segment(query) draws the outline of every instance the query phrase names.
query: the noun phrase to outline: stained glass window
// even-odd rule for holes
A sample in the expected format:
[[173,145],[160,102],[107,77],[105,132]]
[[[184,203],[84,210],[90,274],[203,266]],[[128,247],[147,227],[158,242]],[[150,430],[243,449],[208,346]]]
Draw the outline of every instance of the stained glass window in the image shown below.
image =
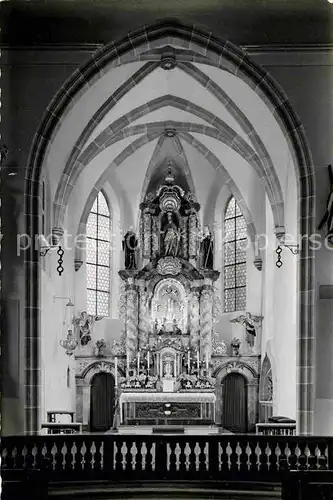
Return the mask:
[[105,197],[103,193],[99,191],[87,220],[86,231],[87,244],[86,248],[87,292],[87,310],[88,314],[105,316],[109,316],[110,284],[110,236],[111,220],[108,205]]
[[228,202],[224,218],[224,312],[231,312],[246,309],[246,257],[247,229],[245,220],[233,196]]

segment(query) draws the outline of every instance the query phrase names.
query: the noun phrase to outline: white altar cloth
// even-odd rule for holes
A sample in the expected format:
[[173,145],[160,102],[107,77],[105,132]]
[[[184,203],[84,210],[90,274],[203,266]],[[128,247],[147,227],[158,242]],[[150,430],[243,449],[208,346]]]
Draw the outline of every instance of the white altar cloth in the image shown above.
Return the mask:
[[180,392],[176,393],[168,392],[122,392],[119,399],[120,407],[120,421],[123,422],[123,404],[133,402],[146,402],[175,403],[179,402],[196,403],[214,403],[214,414],[215,410],[216,396],[214,392]]

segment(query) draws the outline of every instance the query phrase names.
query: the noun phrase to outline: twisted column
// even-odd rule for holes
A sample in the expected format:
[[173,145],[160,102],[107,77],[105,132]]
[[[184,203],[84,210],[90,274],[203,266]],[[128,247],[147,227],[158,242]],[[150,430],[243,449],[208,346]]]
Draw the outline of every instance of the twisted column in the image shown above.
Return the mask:
[[149,323],[147,317],[147,303],[148,295],[144,290],[140,290],[139,303],[139,347],[147,346],[149,338]]
[[135,359],[137,350],[138,342],[138,295],[137,291],[133,288],[129,288],[127,291],[127,303],[126,326],[126,354],[131,362]]
[[185,216],[181,219],[182,221],[182,251],[183,257],[184,259],[188,259],[188,218],[189,217]]
[[203,289],[201,293],[200,304],[200,346],[201,358],[205,360],[206,357],[207,352],[210,361],[212,345],[211,339],[212,327],[212,310],[213,302],[212,291],[210,287],[208,287]]
[[197,254],[197,218],[196,213],[192,213],[189,217],[189,242],[188,246],[189,250],[189,258],[191,259],[196,258]]
[[147,211],[146,210],[143,214],[143,258],[146,259],[150,259],[151,255],[151,214]]
[[199,296],[199,292],[193,291],[191,294],[189,303],[190,311],[190,344],[192,348],[197,349],[199,348],[199,342],[200,338],[199,334],[200,330],[200,318],[199,314],[200,310]]
[[158,218],[156,217],[152,217],[152,257],[156,257],[156,256],[159,251],[159,231]]

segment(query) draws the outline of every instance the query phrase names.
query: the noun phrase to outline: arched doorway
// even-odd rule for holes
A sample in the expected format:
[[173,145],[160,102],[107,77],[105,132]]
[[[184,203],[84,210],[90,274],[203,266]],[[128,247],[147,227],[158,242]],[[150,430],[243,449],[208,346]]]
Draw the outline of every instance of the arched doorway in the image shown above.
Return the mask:
[[231,373],[225,377],[223,381],[223,392],[222,396],[223,400],[222,421],[222,427],[233,432],[240,433],[247,432],[248,427],[247,416],[247,386],[245,377],[238,373]]
[[95,374],[91,382],[90,403],[90,432],[105,432],[111,428],[113,423],[114,408],[115,398],[114,400],[115,390],[115,386],[114,377],[109,373],[102,373],[104,372]]

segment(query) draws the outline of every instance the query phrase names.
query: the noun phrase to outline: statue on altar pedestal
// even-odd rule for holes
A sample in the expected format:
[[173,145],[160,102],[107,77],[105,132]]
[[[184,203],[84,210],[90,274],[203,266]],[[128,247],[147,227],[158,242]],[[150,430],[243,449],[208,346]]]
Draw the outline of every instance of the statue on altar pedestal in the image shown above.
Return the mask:
[[88,315],[86,311],[83,311],[78,318],[73,318],[73,324],[79,327],[79,332],[80,344],[83,346],[87,345],[91,340],[91,336],[93,324],[97,321],[103,319],[103,316]]
[[178,328],[178,323],[175,317],[173,320],[172,329],[173,327],[173,334],[179,334],[181,335],[182,333],[179,327]]
[[204,231],[203,238],[200,245],[201,263],[201,268],[204,269],[213,269],[213,252],[214,248],[213,243],[213,239],[212,235],[208,226],[205,226]]
[[136,236],[136,235],[132,229],[132,227],[130,227],[130,228],[125,235],[123,240],[122,243],[122,248],[125,254],[125,269],[136,269],[136,259],[135,255],[136,249],[138,245],[138,240]]
[[168,211],[167,215],[168,221],[162,233],[164,233],[164,237],[163,241],[164,245],[164,256],[170,256],[177,257],[180,245],[180,232],[176,225],[172,219],[172,213]]

